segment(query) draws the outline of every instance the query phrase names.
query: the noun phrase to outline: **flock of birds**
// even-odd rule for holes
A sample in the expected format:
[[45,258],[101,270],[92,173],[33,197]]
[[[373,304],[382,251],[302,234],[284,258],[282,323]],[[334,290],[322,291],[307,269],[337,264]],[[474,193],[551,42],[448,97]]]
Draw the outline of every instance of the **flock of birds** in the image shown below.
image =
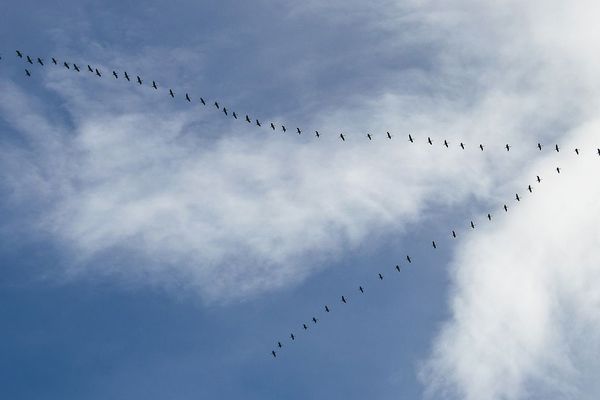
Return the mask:
[[[112,69],[112,75],[116,80],[121,77],[127,81],[137,82],[138,85],[143,85],[144,81],[139,75],[131,76],[125,71],[120,73]],[[28,55],[24,55],[21,51],[16,50],[17,57],[32,65],[37,64],[42,67],[46,65],[44,59],[37,57],[33,58]],[[51,63],[58,66],[62,65],[66,69],[81,72],[81,67],[75,63],[65,61],[61,63],[51,56]],[[227,116],[231,115],[234,119],[238,119],[237,113],[228,109],[215,100],[214,104],[215,108]],[[85,65],[84,70],[100,78],[104,76],[102,71],[88,64],[80,64]],[[314,315],[308,323],[304,322],[301,326],[303,331],[308,331],[311,324],[316,325],[320,320]],[[259,127],[263,126],[259,119],[255,119],[246,114],[244,119],[247,123],[254,124]],[[276,358],[279,350],[285,346],[279,339],[276,343],[276,348],[271,351],[271,355]],[[348,295],[341,295],[338,300],[342,304],[348,304],[349,299]],[[414,263],[413,257],[407,253],[404,261],[406,265]],[[394,273],[400,273],[403,267],[402,263],[398,263],[393,268]],[[467,230],[474,230],[477,226],[472,219],[466,227]],[[333,307],[329,304],[324,304],[323,309],[326,313],[330,313]],[[365,292],[365,286],[359,285],[356,290],[363,296]],[[383,282],[384,274],[379,271],[375,279]],[[456,230],[448,230],[452,238],[456,239],[458,235]],[[266,126],[274,131],[278,129],[274,123],[271,122]],[[348,136],[343,133],[339,133],[340,141],[346,141]],[[290,332],[289,339],[295,342],[297,336],[294,332]],[[152,79],[151,87],[158,91],[158,84]],[[170,97],[175,99],[175,92],[171,89],[167,89]],[[433,250],[438,249],[438,244],[432,239],[431,244]],[[484,218],[491,222],[494,217],[490,212]],[[184,97],[187,102],[192,103],[190,95],[186,92]],[[414,144],[415,138],[408,133],[408,141]],[[516,192],[514,201],[521,202],[521,196]],[[365,137],[369,140],[373,140],[374,134],[367,133]],[[390,140],[394,137],[390,132],[386,132],[385,137]],[[503,204],[502,208],[506,214],[509,209],[508,204]],[[574,151],[578,157],[582,152],[580,148],[575,148]],[[529,193],[533,193],[533,188],[530,183],[526,189]],[[31,77],[31,71],[25,67],[25,73],[27,77]],[[449,141],[445,140],[441,144],[449,149]],[[285,133],[288,129],[282,123],[280,130]],[[542,143],[537,143],[537,149],[541,152],[543,147]],[[561,150],[560,146],[555,144],[553,150],[557,152]],[[543,182],[538,174],[534,182],[539,183]],[[199,97],[203,106],[208,105],[204,98]],[[429,136],[426,143],[433,146],[433,141]],[[465,151],[465,144],[460,142],[459,147]],[[315,137],[319,138],[322,134],[315,130]],[[561,174],[561,168],[556,166],[555,172]],[[510,152],[511,146],[507,144],[503,147]],[[485,145],[479,144],[480,151],[484,151]],[[298,134],[304,133],[300,128],[295,128]],[[600,157],[600,148],[596,148],[596,153]]]

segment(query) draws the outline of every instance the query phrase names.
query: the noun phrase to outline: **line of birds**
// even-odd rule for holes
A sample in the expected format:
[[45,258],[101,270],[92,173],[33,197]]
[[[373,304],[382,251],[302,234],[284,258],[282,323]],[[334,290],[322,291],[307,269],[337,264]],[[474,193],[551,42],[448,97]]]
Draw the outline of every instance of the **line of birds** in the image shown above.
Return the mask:
[[[20,50],[16,50],[17,57],[32,65],[37,64],[41,66],[46,65],[43,59],[39,57],[35,57],[35,61],[31,56],[23,54]],[[72,63],[65,61],[61,64],[56,58],[51,57],[52,64],[57,65],[61,65],[68,69],[80,72],[81,68],[76,63]],[[214,101],[215,108],[227,116],[231,115],[235,120],[239,119],[237,113],[228,109],[217,101]],[[121,74],[124,80],[137,82],[139,85],[143,85],[143,79],[137,74],[134,78],[125,71]],[[258,127],[264,127],[258,118],[252,118],[246,113],[244,121],[250,124],[254,124]],[[280,129],[284,134],[288,131],[285,125],[281,124],[279,129],[274,122],[269,122],[265,127],[269,128],[273,131]],[[104,74],[97,68],[93,67],[86,63],[87,68],[82,67],[99,78]],[[350,137],[343,132],[338,134],[339,139],[344,142]],[[187,102],[191,103],[192,99],[189,93],[185,92],[184,97]],[[408,141],[414,144],[416,139],[412,134],[408,134]],[[112,70],[112,75],[116,80],[121,76],[117,71]],[[385,137],[390,140],[395,136],[386,130]],[[369,141],[373,140],[375,136],[368,132],[365,136]],[[151,87],[156,90],[159,88],[157,82],[152,80]],[[175,98],[175,92],[169,87],[168,92],[171,98]],[[442,145],[449,149],[450,143],[444,138]],[[314,130],[315,137],[319,139],[322,134],[318,130]],[[466,145],[460,141],[458,147],[465,151]],[[427,142],[429,145],[433,145],[434,141],[428,135]],[[25,67],[25,72],[27,77],[31,77],[31,71]],[[199,97],[201,103],[206,106],[207,102],[203,97]],[[559,145],[555,143],[554,150],[557,152],[561,151]],[[544,146],[538,142],[536,146],[540,152]],[[513,146],[505,144],[504,148],[509,152]],[[580,148],[573,149],[578,156],[582,152]],[[298,126],[295,130],[300,136],[303,132]],[[483,152],[486,146],[479,144],[478,148]],[[596,153],[600,157],[600,148],[596,148]]]
[[[282,341],[276,341],[276,349],[271,350],[271,355],[276,359],[278,352],[283,346]],[[349,299],[346,295],[340,295],[340,302],[343,304],[347,304]],[[393,271],[400,273],[402,269],[401,263],[394,265]],[[407,264],[412,264],[414,260],[408,253],[405,259]],[[324,309],[326,313],[330,313],[333,309],[329,304],[325,304]],[[469,223],[470,230],[474,230],[477,226],[472,219]],[[381,281],[385,280],[382,272],[378,272],[376,277]],[[366,293],[363,285],[359,285],[357,290],[362,294]],[[485,217],[488,221],[492,221],[493,217],[491,213],[487,213]],[[435,240],[431,240],[432,249],[437,249],[438,247]],[[290,341],[296,341],[296,335],[292,332],[290,334]],[[539,184],[543,181],[540,176],[536,175],[535,181]],[[455,230],[451,230],[451,234],[452,238],[457,238],[457,233]],[[533,188],[530,183],[527,188],[528,193],[533,193]],[[318,323],[319,319],[314,316],[312,318],[313,325]],[[520,202],[521,198],[517,192],[515,195],[515,201]],[[508,204],[503,204],[503,209],[505,213],[508,212]],[[302,323],[303,330],[308,330],[308,326],[306,323]],[[555,171],[559,174],[561,173],[561,167],[556,167]]]

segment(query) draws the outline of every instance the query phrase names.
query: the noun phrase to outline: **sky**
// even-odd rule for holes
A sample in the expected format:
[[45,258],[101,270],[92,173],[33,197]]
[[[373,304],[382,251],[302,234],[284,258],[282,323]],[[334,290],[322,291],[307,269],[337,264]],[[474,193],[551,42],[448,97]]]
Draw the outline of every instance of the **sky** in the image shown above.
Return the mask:
[[[503,0],[490,4],[467,0],[432,1],[229,1],[63,2],[7,1],[0,18],[0,395],[13,399],[189,399],[193,398],[248,399],[538,399],[598,398],[600,311],[600,270],[596,175],[600,100],[598,4],[585,0],[579,2]],[[46,63],[32,66],[16,56],[17,49]],[[124,80],[124,72],[143,78],[143,85]],[[102,71],[102,78],[87,72],[87,64]]]

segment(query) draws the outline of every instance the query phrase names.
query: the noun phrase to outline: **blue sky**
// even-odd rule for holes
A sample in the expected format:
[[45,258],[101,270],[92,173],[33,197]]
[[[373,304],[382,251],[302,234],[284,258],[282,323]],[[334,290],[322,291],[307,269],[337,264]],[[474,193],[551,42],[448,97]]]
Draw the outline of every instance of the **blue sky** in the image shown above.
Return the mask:
[[[0,18],[2,42],[0,69],[0,321],[0,394],[11,399],[130,398],[359,399],[432,398],[594,398],[600,389],[593,378],[600,365],[587,354],[598,348],[598,270],[595,202],[600,194],[588,181],[597,161],[598,58],[591,50],[600,34],[588,17],[598,7],[589,1],[575,7],[506,1],[493,5],[454,0],[444,5],[417,1],[343,2],[122,2],[8,2]],[[50,65],[28,67],[34,75],[27,79],[15,52],[96,66],[104,72],[102,79]],[[231,111],[261,119],[263,129],[227,117],[210,105],[216,100]],[[122,80],[124,70],[144,77],[143,87]],[[285,123],[289,133],[271,133],[267,121]],[[530,195],[525,190],[538,174],[543,178]],[[274,360],[269,353],[279,340],[285,345]],[[558,141],[563,151],[557,154],[550,150]],[[109,75],[113,68],[122,76],[117,81]],[[191,93],[191,105],[181,96]],[[160,90],[149,89],[155,79]]]

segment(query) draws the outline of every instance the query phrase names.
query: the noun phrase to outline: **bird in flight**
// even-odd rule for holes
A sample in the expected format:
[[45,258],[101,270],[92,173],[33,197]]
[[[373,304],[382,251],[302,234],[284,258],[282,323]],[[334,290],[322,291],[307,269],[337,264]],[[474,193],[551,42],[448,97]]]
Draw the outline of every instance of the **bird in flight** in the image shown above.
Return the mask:
[[579,154],[579,149],[577,148],[575,148],[575,151],[578,156]]
[[57,60],[56,59],[52,57],[52,61],[56,66],[57,64]]
[[538,184],[539,183],[541,183],[541,178],[538,176],[536,176]]
[[236,113],[234,111],[232,114],[235,119],[237,119],[238,118]]
[[301,134],[301,130],[297,127],[297,133],[300,134]]
[[219,109],[219,105],[217,101],[215,101],[214,104],[217,109]]
[[225,115],[228,115],[226,107],[223,107],[223,111]]
[[126,71],[125,70],[124,75],[126,80],[129,81],[130,81],[130,79]]
[[464,151],[465,148],[463,143],[461,141],[460,146]]
[[318,318],[317,320],[314,316],[312,319],[313,323],[317,324],[316,323],[318,322]]
[[306,324],[303,324],[303,327],[306,331],[308,328]]
[[406,258],[409,264],[410,262],[411,264],[411,259],[409,255],[407,255]]
[[291,333],[290,336],[291,340],[295,340],[295,337],[293,333]]
[[271,352],[274,358],[276,358],[276,353],[273,349],[272,352]]
[[156,90],[157,90],[157,85],[155,81],[153,79],[152,83],[152,87]]
[[557,152],[559,152],[559,147],[557,143],[555,146],[556,153]]
[[188,102],[191,102],[191,100],[188,93],[187,94],[186,92],[185,97]]
[[343,141],[345,141],[345,138],[343,134],[341,132],[340,137],[342,140]]
[[409,141],[412,143],[414,143],[412,136],[409,134]]
[[470,225],[473,230],[475,227],[475,223],[474,225],[473,221],[470,221]]
[[432,245],[435,250],[437,247],[435,241],[432,241]]
[[391,132],[387,132],[387,135],[388,139],[392,139],[392,137],[390,133]]
[[172,98],[174,98],[174,94],[172,90],[173,89],[169,89],[169,93]]
[[112,73],[116,80],[117,78],[118,80],[118,73],[117,75],[116,71],[113,70]]
[[372,140],[372,138],[370,134],[367,134],[368,139],[371,140]]
[[140,77],[138,76],[136,76],[138,84],[141,85],[142,85],[142,81]]
[[[73,67],[77,72],[80,72],[80,70],[78,66],[77,66],[74,62]],[[129,79],[127,76],[127,80],[129,80]]]
[[261,127],[261,124],[257,118],[256,120],[256,125],[260,127]]
[[273,123],[270,123],[270,125],[273,131],[275,130],[275,127]]
[[87,67],[88,67],[88,71],[93,73],[94,72],[91,66],[88,64]]
[[456,238],[456,234],[454,230],[452,230],[452,234],[453,238]]
[[597,150],[599,157],[600,155],[600,148],[598,148]]
[[101,77],[102,76],[98,69],[96,67],[95,72],[98,77]]
[[315,135],[318,139],[320,136],[320,135],[318,131],[315,131]]
[[520,198],[517,192],[516,196],[516,200],[519,201],[520,201]]
[[287,131],[285,126],[283,124],[282,126],[282,131],[285,133]]
[[43,66],[44,64],[41,58],[38,57],[37,60],[38,63]]
[[488,213],[487,216],[488,220],[491,221],[492,217],[490,213]]
[[396,265],[395,268],[399,273],[400,271],[400,266],[398,265]]
[[506,143],[505,147],[508,152],[510,150],[510,146],[507,144]]
[[383,280],[383,277],[381,273],[378,273],[379,279],[382,280]]
[[428,142],[431,146],[432,145],[432,141],[430,137],[428,137]]
[[528,189],[530,193],[532,193],[532,189],[531,185],[528,185]]
[[202,104],[205,105],[206,105],[206,104],[205,100],[201,97],[200,99]]
[[444,140],[444,144],[447,149],[449,146],[447,140]]
[[330,310],[326,304],[325,306],[325,310],[326,312],[330,312]]
[[359,286],[359,291],[362,293],[364,293],[364,290],[362,286]]
[[341,300],[343,303],[347,303],[345,297],[343,296],[341,296]]
[[19,58],[23,58],[23,57],[22,53],[18,50],[16,50],[16,53]]
[[31,56],[26,56],[27,58],[27,62],[33,65],[33,62],[31,58],[29,57]]
[[541,143],[538,142],[537,146],[540,151],[542,150],[542,146]]
[[558,174],[559,172],[560,174],[560,169],[558,166],[556,169]]
[[70,69],[69,64],[66,62],[63,63],[64,67],[67,67],[65,68]]
[[281,348],[282,348],[282,346],[281,342],[278,341],[278,347]]
[[481,143],[479,146],[482,152],[484,149],[484,147]]
[[26,75],[26,76],[31,77],[31,74],[29,70],[27,69],[25,69]]
[[245,120],[249,123],[251,123],[251,121],[248,115],[247,114]]
[[506,213],[508,210],[508,208],[506,204],[503,206],[503,207]]

